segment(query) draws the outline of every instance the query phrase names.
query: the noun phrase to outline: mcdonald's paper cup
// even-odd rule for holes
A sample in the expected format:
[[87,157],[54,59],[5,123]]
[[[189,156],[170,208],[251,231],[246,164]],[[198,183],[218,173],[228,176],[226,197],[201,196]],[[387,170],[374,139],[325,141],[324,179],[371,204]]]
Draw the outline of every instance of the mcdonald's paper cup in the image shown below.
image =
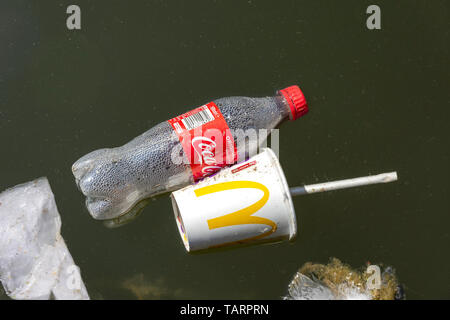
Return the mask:
[[291,240],[295,237],[297,228],[295,212],[287,183],[277,157],[271,149],[265,148],[261,153],[244,162],[222,170],[214,176],[206,178],[197,184],[183,188],[172,193],[171,197],[177,225],[184,244],[188,252],[227,246],[265,242],[276,242],[284,240]]

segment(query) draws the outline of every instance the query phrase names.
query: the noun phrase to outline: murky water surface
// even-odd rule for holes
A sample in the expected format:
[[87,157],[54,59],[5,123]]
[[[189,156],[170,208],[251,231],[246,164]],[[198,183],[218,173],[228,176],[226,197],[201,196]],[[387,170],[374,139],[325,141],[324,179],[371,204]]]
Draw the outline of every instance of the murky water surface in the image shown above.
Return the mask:
[[[63,221],[62,233],[82,274],[92,298],[105,299],[213,298],[218,299],[277,299],[286,293],[287,285],[298,268],[307,261],[326,263],[333,255],[357,268],[368,262],[394,265],[409,299],[449,298],[449,147],[449,1],[376,1],[382,11],[382,30],[370,31],[366,27],[368,1],[195,1],[181,2],[155,1],[80,1],[83,28],[79,31],[67,31],[65,20],[68,1],[5,1],[0,4],[0,117],[0,190],[42,176],[49,177]],[[294,198],[300,233],[294,243],[260,246],[200,255],[187,255],[180,240],[168,196],[150,202],[136,222],[112,231],[91,218],[84,206],[84,198],[75,185],[70,168],[75,160],[94,149],[121,145],[156,124],[218,97],[234,95],[265,96],[289,84],[299,84],[308,98],[311,111],[304,119],[282,125],[280,135],[280,160],[290,185],[298,185],[397,170],[400,180],[395,183]]]

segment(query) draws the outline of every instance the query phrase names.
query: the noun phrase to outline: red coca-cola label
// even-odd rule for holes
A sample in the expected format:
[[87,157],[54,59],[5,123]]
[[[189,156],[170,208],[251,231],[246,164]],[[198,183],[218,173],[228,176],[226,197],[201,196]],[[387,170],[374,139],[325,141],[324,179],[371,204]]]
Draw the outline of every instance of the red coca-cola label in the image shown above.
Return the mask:
[[204,105],[172,119],[168,120],[169,123],[178,135],[181,144],[189,162],[195,182],[219,170],[224,166],[235,163],[237,158],[236,146],[230,130],[222,114],[214,101]]

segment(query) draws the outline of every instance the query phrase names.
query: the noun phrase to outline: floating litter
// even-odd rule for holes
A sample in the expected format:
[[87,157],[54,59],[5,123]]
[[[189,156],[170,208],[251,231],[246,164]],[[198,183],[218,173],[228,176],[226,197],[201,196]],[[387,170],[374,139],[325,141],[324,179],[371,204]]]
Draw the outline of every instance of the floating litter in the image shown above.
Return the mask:
[[295,196],[341,189],[379,183],[385,183],[397,180],[396,172],[385,173],[377,175],[289,188],[282,169],[276,156],[271,149],[265,148],[261,153],[244,162],[222,170],[214,176],[206,178],[195,185],[188,186],[172,193],[171,198],[177,226],[186,250],[190,252],[214,248],[258,243],[277,242],[294,239],[297,232],[296,216],[291,196]]

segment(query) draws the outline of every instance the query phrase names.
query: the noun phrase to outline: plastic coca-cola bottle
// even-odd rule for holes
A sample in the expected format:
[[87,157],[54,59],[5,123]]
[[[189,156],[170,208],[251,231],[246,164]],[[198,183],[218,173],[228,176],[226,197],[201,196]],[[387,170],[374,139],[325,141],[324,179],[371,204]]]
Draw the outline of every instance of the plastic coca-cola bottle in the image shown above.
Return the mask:
[[[222,167],[242,159],[245,150],[251,150],[248,139],[244,139],[245,143],[240,143],[239,132],[244,134],[251,130],[270,129],[276,128],[283,121],[289,119],[294,120],[304,115],[308,110],[306,99],[298,86],[291,86],[276,92],[275,96],[262,98],[236,97],[220,98],[175,118],[162,122],[123,146],[113,148],[96,150],[84,156],[72,165],[72,170],[79,188],[86,197],[86,205],[91,215],[97,219],[110,219],[118,217],[137,207],[140,201],[160,194],[181,188],[217,171]],[[260,136],[256,144],[265,142]],[[212,131],[212,135],[204,134]]]

